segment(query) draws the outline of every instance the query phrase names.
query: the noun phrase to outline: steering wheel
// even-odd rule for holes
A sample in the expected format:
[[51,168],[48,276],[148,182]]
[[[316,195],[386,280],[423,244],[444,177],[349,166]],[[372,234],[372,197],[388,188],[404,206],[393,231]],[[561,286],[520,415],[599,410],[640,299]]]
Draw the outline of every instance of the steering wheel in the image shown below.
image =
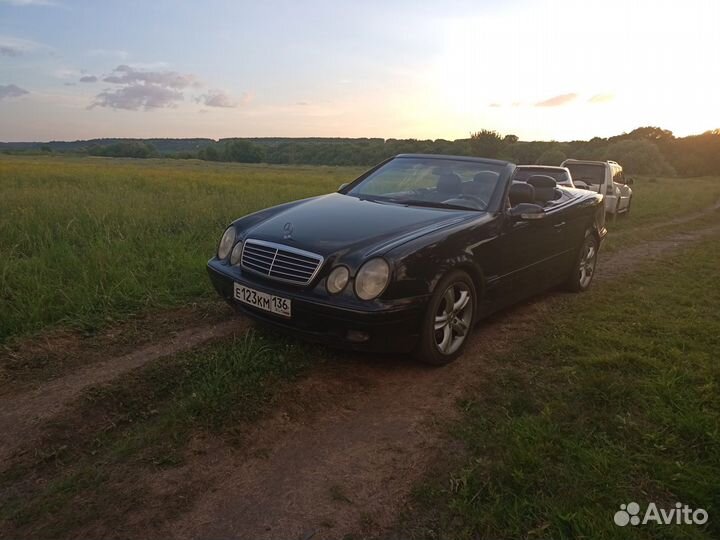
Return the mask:
[[483,208],[487,208],[487,202],[477,196],[466,194],[462,194],[457,197],[460,199],[467,199],[475,202],[478,204]]

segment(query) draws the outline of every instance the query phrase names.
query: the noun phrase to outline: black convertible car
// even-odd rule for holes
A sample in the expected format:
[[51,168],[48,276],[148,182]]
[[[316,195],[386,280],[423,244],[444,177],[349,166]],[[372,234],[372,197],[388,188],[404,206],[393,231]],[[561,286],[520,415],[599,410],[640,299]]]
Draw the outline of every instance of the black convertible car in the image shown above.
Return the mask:
[[600,245],[606,233],[602,195],[584,190],[560,187],[548,176],[536,175],[519,182],[513,182],[516,166],[508,162],[477,158],[431,155],[399,155],[376,166],[335,193],[292,202],[250,214],[233,222],[223,235],[216,254],[208,263],[209,276],[220,295],[236,308],[250,316],[324,343],[361,350],[412,352],[422,361],[442,365],[459,356],[473,323],[489,313],[560,283],[577,292],[587,289],[591,282]]

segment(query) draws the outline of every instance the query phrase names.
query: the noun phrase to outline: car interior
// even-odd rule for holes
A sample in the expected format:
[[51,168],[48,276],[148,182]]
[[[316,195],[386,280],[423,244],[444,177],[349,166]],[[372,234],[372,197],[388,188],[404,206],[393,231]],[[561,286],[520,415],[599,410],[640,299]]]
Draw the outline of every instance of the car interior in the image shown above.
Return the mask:
[[421,195],[424,199],[476,209],[484,209],[495,187],[498,178],[497,173],[490,171],[483,171],[475,174],[472,180],[465,181],[455,172],[445,170],[438,173],[437,183],[435,189],[427,189],[415,195]]
[[509,194],[509,202],[511,207],[521,203],[533,203],[546,208],[572,198],[567,191],[559,189],[556,182],[552,177],[545,175],[533,175],[525,181],[517,182],[512,183]]
[[[483,171],[476,174],[472,180],[463,182],[459,175],[451,171],[444,171],[439,173],[436,189],[425,193],[425,197],[438,202],[476,208],[481,208],[485,207],[497,180],[497,175],[491,171]],[[534,175],[522,182],[513,182],[510,200],[512,206],[521,202],[532,203],[547,207],[565,199],[564,192],[558,188],[556,180],[546,175]]]

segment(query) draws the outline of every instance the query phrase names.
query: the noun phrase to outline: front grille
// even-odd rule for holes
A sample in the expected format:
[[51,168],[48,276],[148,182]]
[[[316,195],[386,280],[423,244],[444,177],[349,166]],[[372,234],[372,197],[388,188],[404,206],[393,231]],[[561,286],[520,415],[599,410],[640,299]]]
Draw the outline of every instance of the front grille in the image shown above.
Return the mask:
[[244,242],[241,260],[242,267],[248,270],[277,280],[300,285],[305,285],[310,283],[322,265],[323,257],[316,254],[280,244],[250,239]]

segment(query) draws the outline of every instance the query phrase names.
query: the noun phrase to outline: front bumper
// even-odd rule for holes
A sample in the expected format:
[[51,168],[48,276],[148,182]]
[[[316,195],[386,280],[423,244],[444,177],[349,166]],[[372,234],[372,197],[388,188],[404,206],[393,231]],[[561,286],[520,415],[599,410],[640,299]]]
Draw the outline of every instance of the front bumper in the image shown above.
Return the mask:
[[[324,303],[306,297],[302,291],[290,291],[286,288],[276,288],[271,284],[255,280],[214,259],[208,262],[207,268],[212,283],[217,291],[235,310],[261,322],[266,323],[306,340],[344,349],[377,352],[396,352],[405,353],[413,350],[418,341],[427,299],[423,298],[413,302],[400,304],[387,309],[362,311],[353,307]],[[239,283],[266,293],[292,299],[292,318],[287,318],[272,314],[234,300],[234,283]]]

